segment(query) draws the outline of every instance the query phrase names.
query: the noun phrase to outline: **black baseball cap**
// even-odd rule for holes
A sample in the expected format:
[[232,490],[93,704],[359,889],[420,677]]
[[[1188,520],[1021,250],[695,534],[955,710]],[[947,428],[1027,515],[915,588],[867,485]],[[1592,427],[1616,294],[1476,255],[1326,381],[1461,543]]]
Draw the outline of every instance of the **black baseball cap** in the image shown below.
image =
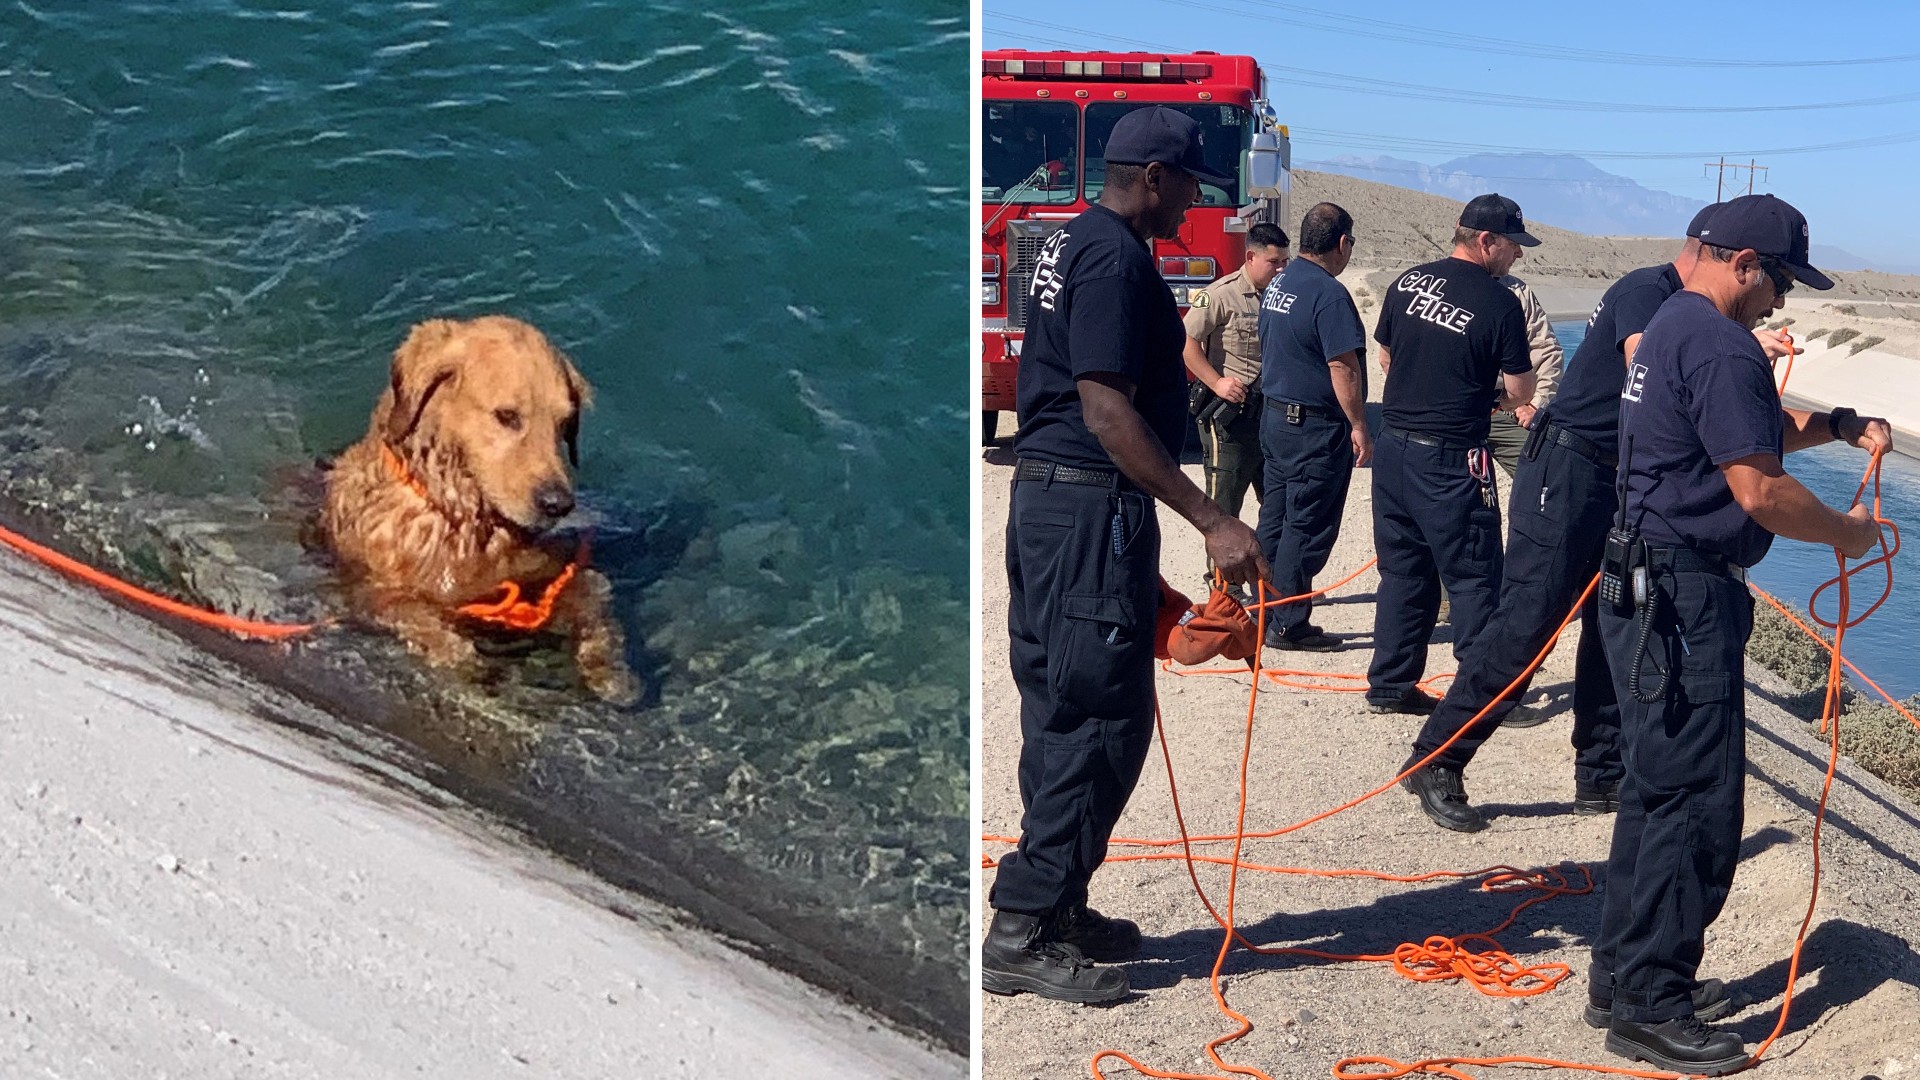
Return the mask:
[[1717,202],[1706,205],[1693,216],[1686,230],[1685,236],[1694,239],[1699,239],[1715,213],[1726,204]]
[[1538,246],[1540,241],[1525,231],[1525,225],[1519,205],[1513,200],[1497,194],[1485,194],[1474,198],[1466,204],[1458,221],[1460,227],[1499,234],[1524,247]]
[[1156,162],[1178,168],[1208,182],[1227,187],[1235,185],[1233,179],[1206,168],[1202,147],[1202,128],[1198,121],[1177,110],[1162,106],[1151,106],[1137,109],[1124,115],[1114,126],[1105,148],[1104,159],[1113,164],[1144,165]]
[[1803,283],[1816,290],[1827,290],[1833,287],[1832,280],[1809,264],[1810,235],[1805,217],[1789,203],[1771,194],[1737,196],[1720,205],[1700,234],[1702,243],[1733,250],[1751,249],[1758,254],[1778,259]]

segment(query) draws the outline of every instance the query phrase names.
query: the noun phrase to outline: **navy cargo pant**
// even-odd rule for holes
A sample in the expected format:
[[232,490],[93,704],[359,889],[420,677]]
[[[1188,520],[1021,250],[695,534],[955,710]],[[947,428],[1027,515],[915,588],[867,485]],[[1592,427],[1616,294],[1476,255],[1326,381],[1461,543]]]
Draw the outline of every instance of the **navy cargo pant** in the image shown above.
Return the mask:
[[[1607,531],[1617,512],[1614,463],[1588,442],[1562,432],[1542,417],[1519,459],[1509,506],[1509,535],[1498,602],[1492,617],[1460,657],[1458,674],[1414,741],[1415,751],[1425,757],[1465,728],[1464,732],[1434,763],[1463,770],[1528,687],[1529,677],[1473,724],[1468,722],[1524,671],[1541,650],[1599,569]],[[1588,790],[1610,789],[1620,781],[1619,708],[1599,626],[1597,597],[1590,596],[1582,608],[1573,697],[1576,787]]]
[[1743,825],[1744,752],[1744,648],[1752,628],[1753,601],[1740,574],[1688,548],[1650,550],[1650,593],[1658,595],[1640,681],[1648,694],[1658,689],[1661,671],[1672,673],[1657,701],[1645,705],[1632,697],[1630,674],[1637,643],[1636,620],[1604,610],[1599,617],[1621,705],[1621,732],[1625,771],[1607,869],[1601,928],[1593,949],[1592,994],[1599,1001],[1611,995],[1615,1018],[1651,1024],[1691,1014],[1691,991],[1704,950],[1706,928],[1719,916],[1734,877]]
[[1108,841],[1141,772],[1154,726],[1154,629],[1159,599],[1159,529],[1152,499],[1132,489],[1038,480],[1015,481],[1006,541],[1011,667],[1021,700],[1022,745],[1018,776],[1024,811],[1019,846],[1000,860],[989,900],[995,909],[1043,917],[1067,905],[1085,903],[1089,878],[1105,857]]
[[1383,704],[1395,703],[1421,679],[1426,664],[1428,641],[1436,623],[1442,581],[1451,600],[1454,657],[1461,660],[1491,615],[1502,575],[1500,510],[1483,499],[1480,482],[1470,474],[1464,445],[1434,445],[1430,436],[1386,428],[1375,444],[1373,501],[1374,537],[1379,576],[1374,625],[1375,649],[1368,673],[1368,701]]
[[[1261,423],[1261,442],[1265,460],[1264,492],[1258,526],[1258,540],[1271,569],[1277,597],[1297,596],[1311,591],[1313,578],[1324,569],[1337,538],[1354,468],[1350,426],[1344,415],[1275,400],[1267,401]],[[1309,621],[1313,605],[1309,599],[1269,610],[1266,623],[1281,633],[1293,633]]]

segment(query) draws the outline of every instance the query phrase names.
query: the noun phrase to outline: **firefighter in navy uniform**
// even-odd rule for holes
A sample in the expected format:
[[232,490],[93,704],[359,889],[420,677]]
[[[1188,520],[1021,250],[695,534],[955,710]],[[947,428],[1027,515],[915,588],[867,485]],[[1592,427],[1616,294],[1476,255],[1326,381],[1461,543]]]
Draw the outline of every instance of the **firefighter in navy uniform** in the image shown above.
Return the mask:
[[[1620,390],[1643,330],[1662,303],[1682,286],[1696,263],[1700,234],[1716,204],[1703,209],[1689,224],[1682,248],[1672,263],[1633,270],[1607,289],[1588,321],[1587,331],[1556,399],[1536,417],[1514,479],[1503,580],[1496,611],[1461,663],[1458,674],[1414,741],[1414,751],[1402,770],[1445,745],[1533,661],[1599,567],[1605,533],[1617,513],[1616,479]],[[1598,627],[1598,597],[1583,604],[1573,694],[1574,812],[1590,816],[1614,811],[1622,768],[1618,744],[1618,706]],[[1461,773],[1498,726],[1530,726],[1541,718],[1513,705],[1528,689],[1524,680],[1427,766],[1402,781],[1434,823],[1455,831],[1476,832],[1487,824],[1467,798]],[[1778,333],[1755,331],[1769,356],[1785,354]]]
[[[1350,294],[1337,280],[1354,253],[1353,219],[1342,207],[1323,202],[1307,211],[1300,228],[1300,255],[1265,291],[1260,321],[1266,415],[1261,428],[1268,497],[1262,502],[1259,526],[1261,545],[1274,574],[1274,599],[1304,595],[1325,565],[1337,538],[1354,467],[1369,465],[1373,449],[1365,421],[1365,330]],[[1313,602],[1304,599],[1267,611],[1265,645],[1283,650],[1333,651],[1341,642],[1309,621]]]
[[1094,964],[1126,960],[1141,946],[1138,926],[1088,908],[1088,884],[1144,764],[1154,723],[1154,632],[1159,596],[1158,499],[1201,531],[1210,556],[1230,583],[1248,583],[1268,576],[1251,528],[1222,511],[1178,469],[1186,421],[1185,332],[1173,298],[1151,255],[1149,240],[1174,238],[1203,180],[1229,186],[1233,181],[1206,170],[1198,122],[1173,109],[1146,106],[1121,118],[1106,148],[1107,173],[1099,204],[1072,220],[1042,250],[1029,295],[1030,320],[1016,387],[1020,422],[1006,546],[1011,667],[1021,698],[1022,747],[1018,782],[1025,810],[1018,848],[1001,859],[989,899],[995,911],[981,954],[983,988],[1002,995],[1024,991],[1079,1003],[1114,1000],[1131,992],[1124,971]]
[[1646,327],[1621,391],[1623,523],[1636,537],[1609,543],[1601,571],[1633,583],[1601,608],[1600,625],[1621,708],[1621,737],[1625,768],[1609,859],[1601,927],[1593,948],[1590,996],[1609,1002],[1607,1049],[1678,1072],[1718,1075],[1739,1067],[1748,1057],[1737,1033],[1707,1026],[1695,1012],[1706,929],[1720,912],[1733,880],[1742,832],[1744,773],[1744,649],[1753,621],[1745,570],[1765,555],[1775,535],[1832,546],[1852,559],[1867,553],[1880,535],[1863,506],[1846,515],[1828,507],[1782,470],[1782,454],[1837,439],[1871,451],[1891,448],[1888,425],[1842,409],[1826,415],[1782,408],[1768,358],[1750,328],[1782,303],[1795,281],[1826,290],[1832,281],[1809,265],[1805,217],[1773,195],[1729,199],[1702,229],[1700,255],[1685,288],[1668,298]]
[[[1374,446],[1373,519],[1380,582],[1376,602],[1373,657],[1368,672],[1367,704],[1375,712],[1430,713],[1437,701],[1418,688],[1444,582],[1451,601],[1455,656],[1461,658],[1493,610],[1503,568],[1500,517],[1487,444],[1490,414],[1496,405],[1509,410],[1530,400],[1535,385],[1521,301],[1498,281],[1520,257],[1523,246],[1536,246],[1514,201],[1489,193],[1467,203],[1459,219],[1452,256],[1407,270],[1387,291],[1375,333],[1384,373],[1382,431]],[[1506,394],[1495,401],[1496,378]]]

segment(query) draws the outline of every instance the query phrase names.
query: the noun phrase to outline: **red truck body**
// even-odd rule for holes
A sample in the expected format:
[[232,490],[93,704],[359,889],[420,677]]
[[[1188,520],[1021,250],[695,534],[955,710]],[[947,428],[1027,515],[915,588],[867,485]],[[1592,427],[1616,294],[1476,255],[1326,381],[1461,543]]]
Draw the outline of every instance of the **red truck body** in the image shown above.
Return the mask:
[[1176,54],[1031,51],[1014,49],[983,52],[982,405],[985,440],[993,437],[999,411],[1015,409],[1015,380],[1026,321],[1026,298],[1034,264],[1044,240],[1097,200],[1105,169],[1101,153],[1118,117],[1138,107],[1167,104],[1193,116],[1203,124],[1208,168],[1236,179],[1230,189],[1207,183],[1175,240],[1154,242],[1154,255],[1184,311],[1187,294],[1238,268],[1244,262],[1246,229],[1256,220],[1287,222],[1284,172],[1278,197],[1254,198],[1247,191],[1247,152],[1257,132],[1275,132],[1284,145],[1286,135],[1265,99],[1264,76],[1253,57],[1212,53]]

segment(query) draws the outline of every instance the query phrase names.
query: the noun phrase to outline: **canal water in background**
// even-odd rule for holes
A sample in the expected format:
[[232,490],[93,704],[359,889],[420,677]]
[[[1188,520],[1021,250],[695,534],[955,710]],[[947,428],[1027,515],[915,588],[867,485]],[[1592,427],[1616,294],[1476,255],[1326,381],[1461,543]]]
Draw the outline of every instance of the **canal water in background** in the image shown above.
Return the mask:
[[[1860,626],[1847,632],[1844,655],[1897,699],[1920,693],[1920,670],[1913,665],[1912,627],[1920,624],[1920,551],[1909,545],[1894,557],[1895,590],[1884,606]],[[1765,559],[1751,570],[1752,580],[1805,618],[1807,602],[1814,589],[1838,573],[1832,548],[1777,538]],[[1852,446],[1826,445],[1788,455],[1786,470],[1832,507],[1850,506],[1869,459]],[[1881,476],[1883,513],[1915,537],[1920,526],[1920,460],[1893,453],[1884,459]],[[1855,579],[1854,594],[1869,603],[1884,589],[1884,570],[1868,571]],[[1569,358],[1584,336],[1585,322],[1560,322],[1552,326]],[[1835,613],[1833,589],[1823,595],[1821,613],[1831,619]]]
[[358,439],[407,327],[427,317],[506,313],[530,320],[570,353],[598,390],[583,430],[580,488],[650,695],[641,709],[617,711],[586,699],[556,648],[494,658],[480,686],[423,672],[386,637],[340,629],[292,651],[209,642],[259,676],[340,712],[420,775],[503,813],[612,881],[666,898],[778,963],[959,1047],[966,1037],[968,735],[967,290],[967,10],[963,4],[505,2],[308,5],[287,0],[8,5],[0,22],[0,518],[183,599],[271,619],[338,613],[301,531],[315,504],[315,459]]

